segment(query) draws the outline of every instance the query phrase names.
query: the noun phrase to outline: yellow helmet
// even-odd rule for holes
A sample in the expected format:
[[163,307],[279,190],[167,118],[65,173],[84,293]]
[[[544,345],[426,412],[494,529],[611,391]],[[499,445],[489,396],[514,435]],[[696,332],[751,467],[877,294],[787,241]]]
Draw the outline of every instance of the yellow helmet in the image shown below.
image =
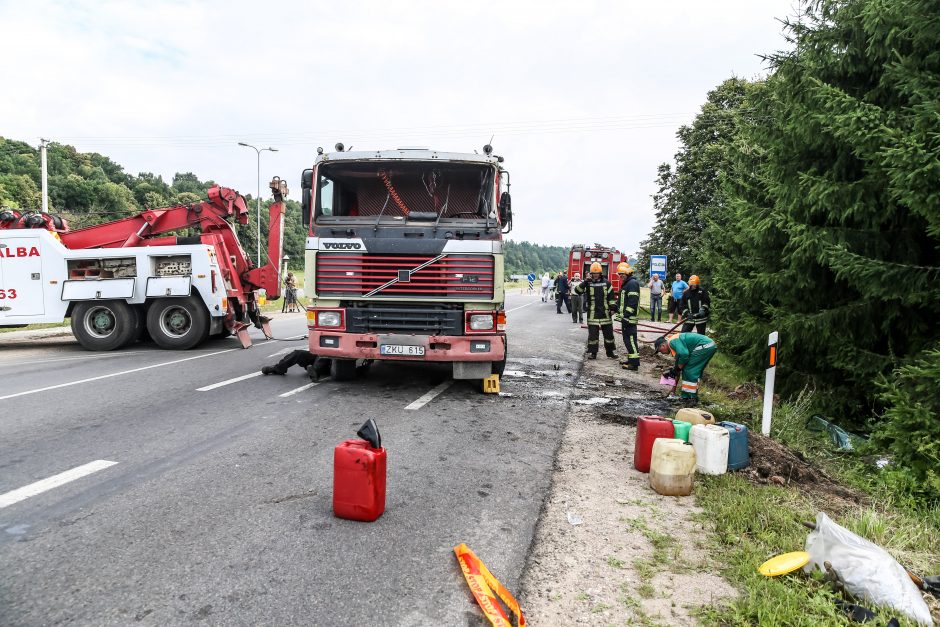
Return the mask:
[[632,267],[627,263],[622,262],[618,264],[617,269],[617,274],[632,274],[634,271]]
[[690,286],[699,285],[700,285],[700,279],[698,275],[693,275],[689,278],[688,282]]
[[590,272],[593,273],[601,273],[603,272],[602,265],[598,262],[593,262],[590,267]]

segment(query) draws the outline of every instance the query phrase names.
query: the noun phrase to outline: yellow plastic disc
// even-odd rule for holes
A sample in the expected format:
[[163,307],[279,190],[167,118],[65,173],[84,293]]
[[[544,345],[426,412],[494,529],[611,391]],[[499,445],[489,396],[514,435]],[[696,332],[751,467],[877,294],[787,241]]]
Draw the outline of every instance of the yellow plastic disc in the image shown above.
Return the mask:
[[769,577],[774,577],[792,572],[808,564],[810,560],[810,554],[804,551],[796,551],[779,555],[772,558],[763,563],[758,569],[760,574]]

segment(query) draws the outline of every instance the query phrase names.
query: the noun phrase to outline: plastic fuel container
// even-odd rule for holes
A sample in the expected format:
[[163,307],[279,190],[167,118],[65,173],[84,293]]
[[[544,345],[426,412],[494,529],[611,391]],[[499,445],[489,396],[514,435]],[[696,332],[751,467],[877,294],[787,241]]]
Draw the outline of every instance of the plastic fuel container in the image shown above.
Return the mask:
[[384,447],[374,448],[366,440],[347,440],[336,446],[334,456],[333,505],[334,515],[340,518],[368,522],[376,520],[384,512],[386,492],[386,451]]
[[674,430],[674,437],[685,442],[689,442],[689,435],[692,425],[691,423],[679,420],[673,420]]
[[724,474],[727,470],[729,443],[729,431],[723,427],[711,424],[694,424],[690,432],[690,441],[695,450],[698,471],[707,474],[717,475]]
[[729,431],[729,449],[727,470],[737,470],[745,467],[749,465],[749,441],[748,428],[744,425],[728,421],[724,421],[717,424]]
[[653,446],[650,473],[650,486],[659,494],[669,496],[685,496],[691,494],[693,478],[696,468],[696,455],[693,447],[680,439],[659,438],[655,440]]
[[682,408],[677,411],[675,418],[677,420],[688,422],[692,424],[715,424],[716,422],[715,416],[709,412],[696,408]]
[[637,420],[637,427],[634,456],[634,465],[637,470],[644,473],[649,472],[651,460],[653,443],[658,438],[667,438],[672,439],[674,435],[674,426],[672,421],[660,416],[639,416]]

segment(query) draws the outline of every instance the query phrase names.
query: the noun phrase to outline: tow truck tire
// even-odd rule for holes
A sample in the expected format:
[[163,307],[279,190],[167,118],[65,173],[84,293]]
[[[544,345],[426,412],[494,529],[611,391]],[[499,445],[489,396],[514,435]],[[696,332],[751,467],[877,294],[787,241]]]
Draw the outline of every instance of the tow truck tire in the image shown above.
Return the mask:
[[209,316],[202,303],[192,297],[185,298],[165,298],[156,300],[150,307],[147,314],[147,329],[154,342],[162,348],[172,350],[186,350],[196,347],[207,339],[209,331]]
[[109,351],[123,347],[136,339],[138,319],[136,311],[124,301],[90,301],[76,304],[71,316],[71,326],[74,336],[85,349],[96,351]]
[[331,364],[331,376],[334,381],[348,381],[354,379],[356,375],[356,359],[345,359],[333,358]]

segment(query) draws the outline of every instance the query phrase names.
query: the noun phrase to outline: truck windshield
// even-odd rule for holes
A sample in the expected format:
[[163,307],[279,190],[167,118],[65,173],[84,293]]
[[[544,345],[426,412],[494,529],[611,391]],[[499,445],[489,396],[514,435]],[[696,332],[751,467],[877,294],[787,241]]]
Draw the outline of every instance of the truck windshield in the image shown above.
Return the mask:
[[317,223],[352,220],[374,222],[386,218],[409,221],[446,221],[461,220],[485,221],[494,217],[495,182],[495,167],[473,163],[370,161],[326,163],[319,166],[315,211]]

